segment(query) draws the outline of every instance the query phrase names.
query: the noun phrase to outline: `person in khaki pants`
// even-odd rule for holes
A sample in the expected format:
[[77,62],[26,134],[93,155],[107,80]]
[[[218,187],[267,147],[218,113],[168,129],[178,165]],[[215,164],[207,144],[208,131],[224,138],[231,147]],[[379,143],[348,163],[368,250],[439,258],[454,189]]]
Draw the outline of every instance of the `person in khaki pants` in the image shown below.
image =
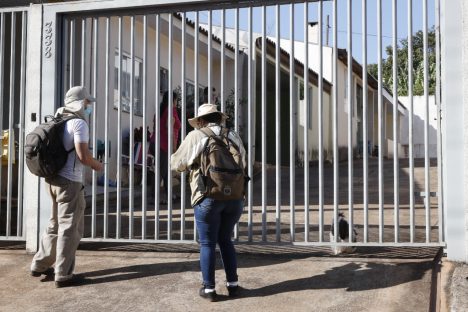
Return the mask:
[[[64,107],[58,109],[57,114],[68,115],[72,114],[78,117],[67,121],[64,127],[63,142],[65,149],[70,151],[65,165],[56,176],[46,179],[46,189],[52,199],[51,216],[49,223],[40,241],[39,251],[35,254],[31,266],[31,275],[38,277],[42,275],[51,275],[55,273],[55,287],[61,287],[76,285],[83,280],[82,276],[73,274],[75,263],[75,254],[82,236],[84,227],[84,212],[85,208],[84,189],[82,182],[82,176],[83,166],[88,166],[97,171],[101,171],[103,167],[102,163],[92,157],[88,147],[89,135],[89,127],[85,120],[92,111],[91,103],[96,101],[83,86],[72,87],[66,94]],[[55,263],[55,270],[51,269]]]

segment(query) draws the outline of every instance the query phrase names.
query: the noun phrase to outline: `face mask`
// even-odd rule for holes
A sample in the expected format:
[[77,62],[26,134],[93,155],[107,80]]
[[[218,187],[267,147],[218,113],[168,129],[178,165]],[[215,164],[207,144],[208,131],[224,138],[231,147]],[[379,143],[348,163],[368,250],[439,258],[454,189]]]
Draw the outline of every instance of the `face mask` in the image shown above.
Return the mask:
[[93,111],[93,107],[90,105],[88,105],[85,109],[84,111],[87,116],[91,115],[92,111]]

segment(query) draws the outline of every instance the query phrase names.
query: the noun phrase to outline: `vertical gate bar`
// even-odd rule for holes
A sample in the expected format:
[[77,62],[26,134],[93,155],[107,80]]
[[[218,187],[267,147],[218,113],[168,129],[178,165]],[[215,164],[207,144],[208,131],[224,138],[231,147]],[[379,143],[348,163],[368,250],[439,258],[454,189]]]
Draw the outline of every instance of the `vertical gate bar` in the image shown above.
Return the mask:
[[277,19],[276,28],[276,55],[275,59],[276,69],[276,116],[275,120],[276,126],[276,241],[280,243],[281,237],[281,159],[280,155],[281,151],[281,108],[280,104],[281,102],[280,95],[281,97],[280,72],[280,45],[281,41],[280,34],[280,6],[278,3],[276,6],[276,21]]
[[261,105],[262,109],[261,116],[261,124],[262,122],[261,131],[261,141],[262,163],[262,207],[262,241],[266,242],[267,218],[267,209],[266,205],[267,193],[266,185],[267,181],[266,154],[266,133],[267,129],[266,112],[267,109],[266,104],[266,8],[264,5],[262,8],[262,57],[262,65],[261,84],[262,100]]
[[413,90],[413,38],[412,34],[413,30],[412,23],[413,23],[412,4],[412,0],[408,0],[408,88],[409,110],[409,192],[410,200],[409,198],[410,206],[410,242],[413,243],[415,239],[415,227],[414,186],[414,146],[413,127],[414,123]]
[[[347,83],[348,117],[348,186],[349,224],[349,233],[352,233],[353,229],[353,199],[354,192],[353,189],[353,156],[353,118],[354,109],[353,86],[354,88],[353,79],[353,66],[352,43],[352,5],[351,0],[348,0],[347,15],[348,13],[347,20],[347,51]],[[349,234],[349,242],[353,241],[353,235]]]
[[[195,60],[194,69],[195,93],[194,108],[194,116],[198,116],[198,110],[200,97],[199,90],[199,11],[196,11],[195,15],[194,44],[194,56]],[[196,243],[197,239],[197,231],[196,222],[194,216],[194,221],[193,232],[194,230],[193,239]]]
[[251,179],[248,184],[248,241],[252,242],[253,226],[253,164],[252,160],[253,150],[253,131],[252,118],[253,106],[252,91],[253,93],[252,84],[252,72],[253,68],[252,59],[254,54],[252,40],[253,42],[253,27],[252,8],[251,5],[248,9],[248,45],[249,45],[248,49],[249,53],[248,58],[248,122],[248,174]]
[[109,182],[109,146],[108,142],[109,132],[109,76],[110,46],[110,17],[106,17],[106,45],[105,68],[105,109],[104,132],[104,145],[105,149],[104,162],[104,238],[108,238],[108,224],[109,202],[109,188],[108,190]]
[[134,81],[135,71],[134,67],[135,59],[135,18],[132,14],[131,18],[130,37],[130,79],[130,97],[129,102],[130,116],[129,129],[130,127],[129,136],[129,169],[130,173],[129,184],[129,238],[132,239],[133,237],[133,227],[134,205],[134,157],[133,153],[134,147],[134,122],[133,118],[134,110]]
[[[235,42],[235,58],[234,83],[234,96],[235,100],[234,109],[234,127],[236,132],[239,132],[239,117],[238,113],[239,107],[238,109],[239,99],[238,81],[239,59],[239,8],[235,8],[235,31],[236,35]],[[237,226],[236,224],[236,229],[238,229]]]
[[225,94],[224,96],[225,86],[224,76],[225,70],[225,10],[223,9],[221,13],[221,26],[222,30],[221,41],[221,91],[220,99],[221,103],[221,111],[225,113]]
[[212,10],[209,10],[208,13],[208,86],[207,99],[204,100],[208,103],[212,103]]
[[173,68],[173,15],[169,13],[169,18],[168,20],[169,26],[168,49],[169,47],[168,56],[168,88],[167,125],[168,129],[167,146],[168,147],[167,154],[167,164],[168,162],[167,171],[167,183],[168,181],[167,190],[168,215],[167,224],[167,240],[171,240],[172,236],[172,212],[173,208],[172,193],[172,175],[170,163],[170,158],[171,152],[173,148],[173,134],[172,119],[174,118],[173,113],[173,85],[172,87]]
[[26,54],[27,34],[26,30],[27,24],[27,12],[23,10],[22,15],[22,23],[21,46],[21,62],[20,95],[20,101],[19,132],[19,149],[18,192],[17,222],[17,237],[24,237],[23,232],[23,191],[24,175],[23,177],[24,169],[24,136],[25,114],[25,99],[26,71]]
[[[4,111],[4,86],[5,64],[5,18],[6,14],[2,11],[0,17],[1,18],[0,23],[0,116],[3,116]],[[0,130],[4,131],[3,130],[3,117],[0,120]],[[0,152],[3,156],[3,144],[0,144]],[[0,166],[0,177],[2,177],[2,166]],[[2,179],[0,178],[0,190],[2,189]],[[1,201],[0,202],[0,211],[2,206]],[[2,135],[3,137],[3,132]]]
[[439,242],[445,242],[444,233],[444,225],[443,202],[443,198],[442,169],[443,171],[442,165],[443,155],[442,157],[441,125],[441,108],[440,104],[441,94],[440,66],[440,0],[435,0],[435,11],[436,15],[435,18],[436,40],[436,85],[437,125],[437,155],[438,177],[438,216]]
[[8,158],[7,199],[7,226],[6,237],[11,236],[11,225],[12,193],[12,188],[13,172],[12,170],[13,160],[11,156],[13,152],[14,144],[14,140],[12,140],[12,135],[14,132],[14,121],[15,81],[15,68],[16,56],[14,52],[15,48],[16,38],[16,13],[12,11],[11,16],[11,37],[10,46],[11,50],[10,73],[10,90],[9,97],[10,101],[9,106],[9,127],[8,150]]
[[396,244],[399,240],[399,167],[398,144],[399,140],[398,135],[398,104],[398,89],[397,82],[398,78],[397,65],[398,61],[397,54],[397,35],[398,37],[397,28],[397,0],[392,0],[392,13],[393,47],[393,117],[393,139],[394,181],[394,240]]
[[367,49],[367,0],[362,0],[362,31],[363,35],[362,38],[363,78],[363,114],[362,118],[363,122],[363,184],[364,191],[363,193],[364,217],[364,235],[363,239],[364,243],[368,243],[368,152],[368,114],[368,82]]
[[[199,99],[200,96],[199,91],[199,11],[196,11],[195,20],[194,41],[194,55],[195,59],[194,70],[195,92],[194,111],[194,115],[197,116],[198,115]],[[195,235],[194,238],[195,240]]]
[[318,131],[319,161],[319,191],[319,242],[323,242],[324,234],[324,221],[323,223],[324,215],[324,198],[324,180],[323,173],[324,169],[323,132],[323,32],[323,2],[324,1],[320,0],[318,4],[318,24],[319,28],[318,35],[319,59],[319,63],[318,100]]
[[[181,124],[181,140],[184,141],[186,134],[186,90],[186,48],[185,50],[186,42],[186,14],[184,11],[182,14],[182,43],[181,82],[182,87],[181,90],[182,96],[181,103],[182,101]],[[185,225],[186,185],[186,174],[184,171],[181,175],[181,221],[180,240],[184,240],[185,236]]]
[[428,17],[427,0],[423,0],[423,46],[424,54],[423,52],[424,64],[424,92],[425,114],[424,128],[425,164],[425,208],[426,216],[425,220],[426,226],[426,242],[429,243],[430,241],[431,218],[430,213],[430,176],[429,139],[429,84],[428,61]]
[[[97,96],[97,89],[98,71],[97,67],[98,55],[98,26],[99,24],[97,16],[93,20],[93,44],[94,48],[93,55],[93,95],[95,99]],[[98,173],[94,170],[92,170],[92,205],[91,228],[91,237],[94,238],[96,237],[96,197],[97,175]],[[97,150],[96,146],[97,138],[97,109],[94,109],[92,119],[92,132],[93,130],[92,138],[93,154],[93,158],[97,158]]]
[[82,25],[81,48],[81,68],[80,83],[83,87],[85,84],[85,61],[86,41],[86,18],[83,18],[81,27]]
[[[337,63],[338,57],[338,41],[337,37],[338,13],[337,0],[333,0],[333,80],[333,148],[333,198],[334,207],[333,222],[333,226],[335,233],[338,226],[338,222],[339,194],[338,195],[339,187],[339,162],[338,139],[338,92],[338,85],[337,87],[338,75]],[[334,241],[336,244],[338,235],[334,234]]]
[[296,139],[297,141],[296,132],[297,115],[296,108],[297,105],[295,93],[296,88],[295,83],[295,70],[294,47],[295,43],[294,34],[294,11],[295,7],[294,3],[290,3],[290,40],[291,50],[289,62],[290,70],[290,78],[289,82],[290,92],[290,151],[289,155],[290,159],[290,220],[290,241],[293,242],[295,241],[295,178]]
[[377,0],[377,14],[378,20],[377,24],[377,28],[378,55],[378,121],[378,140],[379,144],[378,159],[378,166],[379,188],[379,243],[383,243],[384,227],[384,198],[383,175],[383,146],[384,142],[383,133],[384,122],[383,119],[382,82],[383,77],[382,74],[382,0]]
[[309,64],[308,60],[309,58],[309,52],[308,23],[308,15],[309,9],[307,0],[304,3],[304,99],[303,103],[304,107],[304,123],[304,154],[303,158],[304,164],[304,241],[309,243]]
[[147,27],[148,29],[147,15],[143,15],[143,72],[139,74],[142,75],[142,96],[143,118],[142,122],[143,132],[143,140],[142,145],[143,149],[142,166],[142,229],[142,239],[146,238],[147,205],[147,172],[148,168],[147,163],[147,121],[147,59]]
[[[234,77],[234,128],[237,133],[239,133],[239,117],[238,113],[239,109],[238,110],[239,100],[238,79],[239,63],[238,58],[239,60],[239,8],[235,8],[235,44]],[[237,222],[234,228],[234,239],[237,241],[239,237],[239,222]]]
[[118,135],[117,142],[117,183],[116,224],[116,238],[120,240],[121,230],[121,200],[122,184],[121,185],[122,174],[122,110],[122,52],[123,54],[122,45],[123,28],[122,21],[122,16],[119,16],[118,21],[118,55],[119,59],[118,72],[118,97],[117,126]]
[[70,56],[69,71],[70,69],[69,76],[69,80],[70,88],[74,86],[74,77],[75,49],[75,19],[70,19],[70,34],[69,38],[70,42],[70,48],[69,52]]
[[[159,238],[159,234],[160,210],[160,183],[161,179],[160,160],[160,136],[159,132],[160,126],[160,83],[161,85],[160,76],[160,32],[161,28],[160,21],[160,16],[158,13],[155,17],[155,79],[156,86],[155,91],[155,130],[155,161],[155,178],[154,184],[155,204],[155,231],[154,235],[156,240],[160,239]],[[196,30],[195,33],[199,33]]]

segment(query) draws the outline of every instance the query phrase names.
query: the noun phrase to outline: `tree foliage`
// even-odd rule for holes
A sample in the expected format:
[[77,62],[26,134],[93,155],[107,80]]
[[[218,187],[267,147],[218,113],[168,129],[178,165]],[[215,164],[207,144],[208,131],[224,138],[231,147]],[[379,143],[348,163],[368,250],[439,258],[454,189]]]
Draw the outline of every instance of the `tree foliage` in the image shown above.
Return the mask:
[[[424,40],[422,31],[419,31],[412,36],[413,44],[413,51],[412,55],[413,65],[413,95],[424,95]],[[409,84],[408,65],[408,39],[401,39],[397,47],[397,87],[399,96],[407,96]],[[427,49],[428,61],[429,95],[435,94],[436,82],[436,41],[434,27],[428,33],[428,45]],[[383,84],[387,89],[392,90],[393,86],[393,48],[391,45],[386,47],[388,58],[382,61],[382,72]],[[369,64],[369,73],[378,78],[378,64]]]

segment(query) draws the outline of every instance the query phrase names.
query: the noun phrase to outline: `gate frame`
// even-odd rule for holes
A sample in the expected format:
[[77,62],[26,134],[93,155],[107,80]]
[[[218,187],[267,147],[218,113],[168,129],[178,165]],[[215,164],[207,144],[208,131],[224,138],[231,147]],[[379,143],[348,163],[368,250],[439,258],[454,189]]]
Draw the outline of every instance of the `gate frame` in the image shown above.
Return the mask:
[[[61,59],[60,46],[61,31],[60,27],[63,15],[85,13],[89,15],[95,14],[104,15],[120,14],[124,9],[130,9],[134,12],[155,13],[168,13],[181,10],[188,10],[192,7],[205,5],[204,9],[213,9],[250,6],[253,2],[249,0],[239,0],[235,1],[219,0],[208,1],[204,0],[174,0],[170,2],[163,0],[138,0],[130,5],[127,0],[84,0],[71,3],[59,3],[31,5],[28,29],[28,33],[32,33],[32,29],[40,29],[41,36],[29,36],[28,45],[28,51],[41,51],[41,58],[33,57],[28,52],[28,64],[33,68],[28,68],[28,82],[27,103],[31,103],[36,99],[40,98],[40,106],[26,105],[26,117],[37,110],[39,118],[35,123],[26,118],[26,131],[30,130],[47,115],[53,114],[61,98],[61,89],[57,79],[60,75],[58,70]],[[47,224],[49,217],[47,209],[40,210],[41,206],[45,207],[52,204],[48,195],[40,196],[45,183],[43,179],[39,179],[26,172],[25,177],[29,182],[25,187],[24,201],[27,217],[27,250],[32,252],[38,249],[39,235]],[[302,3],[304,1],[294,0],[280,0],[273,3],[280,4]],[[254,5],[271,5],[273,1],[259,0]],[[420,244],[412,244],[412,246],[440,246],[440,243],[430,244],[424,243]],[[378,246],[399,246],[394,243],[384,244]],[[447,194],[445,194],[443,206],[447,207]],[[444,169],[444,182],[446,182],[447,173]],[[447,210],[443,213],[447,216]],[[373,244],[365,244],[366,247]],[[42,40],[43,35],[47,37]],[[442,0],[445,6],[446,1]],[[444,226],[444,231],[448,230]]]

